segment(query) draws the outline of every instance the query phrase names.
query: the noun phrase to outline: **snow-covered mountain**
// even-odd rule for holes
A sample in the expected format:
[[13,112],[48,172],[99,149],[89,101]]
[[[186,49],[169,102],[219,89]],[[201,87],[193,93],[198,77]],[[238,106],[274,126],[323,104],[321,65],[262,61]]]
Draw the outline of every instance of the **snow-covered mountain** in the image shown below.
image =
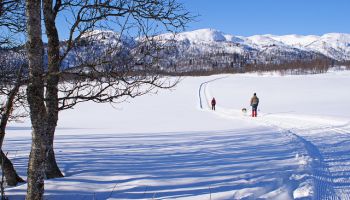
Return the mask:
[[259,58],[258,54],[263,54],[267,56],[275,56],[279,57],[283,54],[288,61],[289,55],[293,60],[293,55],[297,55],[301,58],[310,56],[311,55],[322,55],[329,58],[340,61],[346,60],[350,60],[350,34],[334,33],[326,34],[322,36],[310,35],[305,36],[301,35],[285,35],[281,36],[271,35],[256,35],[248,37],[230,35],[214,29],[201,29],[193,31],[180,33],[175,36],[168,34],[161,35],[160,38],[165,39],[171,39],[188,46],[184,49],[188,49],[187,53],[197,52],[197,53],[210,51],[214,52],[218,50],[222,52],[223,51],[227,53],[238,53],[240,54],[245,53],[256,54],[258,61],[264,60],[263,56]]
[[[337,61],[350,61],[350,34],[340,33],[331,33],[320,36],[314,35],[286,35],[280,36],[268,34],[264,35],[256,35],[247,37],[228,34],[222,32],[214,29],[200,29],[198,30],[179,33],[175,35],[169,33],[159,35],[152,37],[152,43],[144,43],[145,39],[128,37],[112,31],[105,31],[97,30],[89,32],[82,36],[75,47],[68,53],[62,63],[62,69],[74,68],[77,66],[93,66],[96,62],[105,63],[105,60],[113,61],[120,68],[125,62],[129,62],[128,66],[133,66],[133,70],[145,69],[147,65],[157,65],[156,67],[160,69],[169,69],[169,71],[186,72],[233,69],[238,72],[253,71],[259,67],[262,70],[272,70],[284,68],[289,69],[315,67],[321,68],[328,67]],[[64,53],[65,45],[63,40],[61,50]],[[161,45],[166,48],[157,48],[157,44]],[[160,56],[163,57],[154,59],[154,57]]]
[[[187,50],[181,52],[200,54],[209,52],[213,53],[218,51],[228,53],[236,53],[241,54],[248,53],[263,54],[271,56],[279,56],[276,54],[283,54],[287,57],[293,54],[318,54],[339,61],[350,60],[350,34],[338,33],[331,33],[320,36],[314,35],[309,35],[305,36],[301,35],[284,35],[280,36],[268,34],[264,35],[256,35],[247,37],[224,34],[223,32],[213,29],[200,29],[198,30],[179,33],[175,35],[171,34],[163,34],[156,37],[159,40],[171,40],[178,43],[178,48],[183,48]],[[98,40],[101,44],[108,45],[115,44],[131,46],[135,45],[138,39],[127,37],[111,31],[103,31],[95,30],[84,35],[82,38],[93,38],[93,40]]]

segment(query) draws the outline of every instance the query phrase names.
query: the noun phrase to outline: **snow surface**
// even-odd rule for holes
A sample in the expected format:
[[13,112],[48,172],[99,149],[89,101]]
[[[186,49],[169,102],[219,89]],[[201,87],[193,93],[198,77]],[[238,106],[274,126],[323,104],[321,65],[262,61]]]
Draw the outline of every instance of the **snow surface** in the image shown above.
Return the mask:
[[[220,75],[205,77],[187,77],[172,91],[159,91],[157,95],[147,95],[132,100],[128,103],[117,105],[87,103],[78,105],[75,109],[61,112],[55,142],[55,147],[58,162],[66,177],[58,179],[47,180],[45,184],[45,199],[210,199],[214,200],[237,199],[350,199],[350,108],[350,95],[348,91],[350,72],[344,71],[317,75],[281,76],[274,74],[261,74]],[[21,176],[26,178],[27,163],[30,146],[30,124],[27,120],[21,124],[11,124],[7,134],[4,148]],[[254,91],[260,99],[258,118],[250,118],[249,99]],[[24,199],[26,184],[6,189],[6,194],[12,199]],[[208,104],[213,95],[217,101],[217,111],[211,111]],[[242,113],[241,108],[247,108],[249,113]]]

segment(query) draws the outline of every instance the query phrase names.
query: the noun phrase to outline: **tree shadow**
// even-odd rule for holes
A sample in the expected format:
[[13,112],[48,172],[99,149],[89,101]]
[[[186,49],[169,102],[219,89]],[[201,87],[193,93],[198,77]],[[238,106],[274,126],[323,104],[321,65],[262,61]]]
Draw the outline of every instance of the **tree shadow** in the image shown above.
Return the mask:
[[[178,199],[192,197],[214,198],[219,194],[231,199],[235,198],[236,192],[242,189],[253,189],[258,191],[248,197],[256,200],[261,195],[286,187],[288,195],[292,197],[292,191],[298,186],[298,182],[290,179],[292,174],[300,172],[299,166],[294,159],[300,147],[293,140],[267,128],[254,129],[172,133],[114,134],[58,135],[55,140],[55,146],[57,159],[65,177],[58,179],[45,180],[45,199],[158,199]],[[7,141],[10,145],[9,149],[20,149],[16,159],[16,167],[21,175],[26,173],[27,156],[31,145],[20,140]],[[26,185],[7,189],[11,199],[24,199]]]

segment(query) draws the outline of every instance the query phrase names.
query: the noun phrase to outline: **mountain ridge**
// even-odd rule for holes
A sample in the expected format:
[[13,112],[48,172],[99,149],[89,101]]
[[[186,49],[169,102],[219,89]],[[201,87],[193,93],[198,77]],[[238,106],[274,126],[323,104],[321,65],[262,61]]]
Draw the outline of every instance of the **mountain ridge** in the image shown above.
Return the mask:
[[[328,33],[321,36],[313,35],[299,35],[295,34],[283,35],[275,35],[269,34],[248,36],[248,37],[229,34],[213,29],[199,29],[199,30],[183,32],[175,34],[167,33],[158,35],[151,37],[153,46],[148,47],[148,43],[144,41],[142,37],[138,38],[134,38],[112,31],[96,30],[88,32],[77,41],[77,45],[70,51],[62,61],[61,66],[63,70],[76,68],[78,66],[91,66],[101,59],[105,59],[118,63],[116,67],[122,68],[122,63],[128,61],[135,70],[144,69],[150,65],[154,65],[162,70],[170,72],[179,72],[228,71],[241,72],[259,70],[302,69],[307,68],[312,69],[316,67],[323,70],[328,67],[350,63],[350,34],[344,33]],[[13,52],[2,49],[3,57],[6,61],[11,56],[15,61],[18,56]],[[65,41],[61,41],[61,51],[64,52],[65,48]],[[47,55],[45,52],[44,60],[47,64]]]
[[[227,34],[215,29],[208,28],[206,29],[201,29],[179,33],[172,38],[180,43],[186,41],[194,45],[201,43],[215,43],[226,42],[250,47],[254,49],[261,50],[267,47],[278,46],[282,48],[293,48],[305,51],[319,53],[325,56],[339,61],[346,60],[350,60],[350,34],[344,33],[327,33],[321,36],[315,35],[300,35],[296,34],[280,35],[265,34],[261,35],[255,35],[246,37]],[[168,39],[173,35],[169,34],[164,34],[159,36],[160,38]]]

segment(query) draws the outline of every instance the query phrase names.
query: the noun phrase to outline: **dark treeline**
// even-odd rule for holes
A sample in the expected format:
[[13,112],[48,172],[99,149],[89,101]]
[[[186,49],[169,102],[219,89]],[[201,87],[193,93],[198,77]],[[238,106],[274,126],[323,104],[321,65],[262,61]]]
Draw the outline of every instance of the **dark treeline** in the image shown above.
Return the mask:
[[[269,48],[268,51],[260,51],[251,49],[238,53],[232,52],[230,53],[218,47],[216,51],[210,50],[191,49],[191,48],[187,49],[180,45],[177,49],[175,54],[164,61],[160,63],[168,74],[173,75],[207,75],[225,73],[265,72],[277,71],[281,74],[298,74],[321,73],[327,72],[329,68],[340,65],[350,66],[350,62],[339,62],[320,54],[314,52],[294,51],[289,52],[274,48]],[[166,69],[171,69],[174,71],[169,71]]]
[[350,70],[350,61],[336,61],[335,64],[337,66],[343,66],[348,70]]
[[317,57],[306,59],[299,59],[269,62],[259,62],[249,59],[251,55],[227,54],[216,54],[212,55],[208,54],[205,56],[198,56],[197,58],[191,57],[187,59],[182,59],[174,64],[176,71],[167,72],[169,75],[194,76],[210,75],[214,74],[227,73],[265,72],[277,72],[282,75],[287,74],[305,74],[326,73],[331,67],[338,66],[350,66],[350,62],[338,62],[326,57]]
[[304,74],[310,74],[323,73],[327,72],[330,68],[335,66],[335,64],[334,60],[327,58],[317,58],[319,59],[309,60],[298,60],[288,61],[283,63],[277,64],[271,63],[273,64],[248,64],[244,66],[244,72],[269,72],[273,71],[278,72],[283,75],[286,74],[293,74],[297,75]]
[[[167,72],[163,72],[163,74],[172,76],[176,75],[177,76],[205,76],[217,74],[230,73],[241,73],[256,72],[260,73],[269,72],[277,72],[282,75],[286,75],[289,74],[293,75],[312,74],[325,73],[331,68],[337,66],[342,63],[335,63],[334,60],[328,59],[317,59],[315,60],[304,61],[302,60],[298,60],[277,64],[272,63],[268,64],[243,64],[238,67],[233,67],[229,65],[223,66],[214,66],[210,68],[209,67],[205,69],[199,67],[191,70],[181,71]],[[347,67],[347,69],[350,69],[350,65],[346,67]],[[344,64],[340,66],[345,66]]]

